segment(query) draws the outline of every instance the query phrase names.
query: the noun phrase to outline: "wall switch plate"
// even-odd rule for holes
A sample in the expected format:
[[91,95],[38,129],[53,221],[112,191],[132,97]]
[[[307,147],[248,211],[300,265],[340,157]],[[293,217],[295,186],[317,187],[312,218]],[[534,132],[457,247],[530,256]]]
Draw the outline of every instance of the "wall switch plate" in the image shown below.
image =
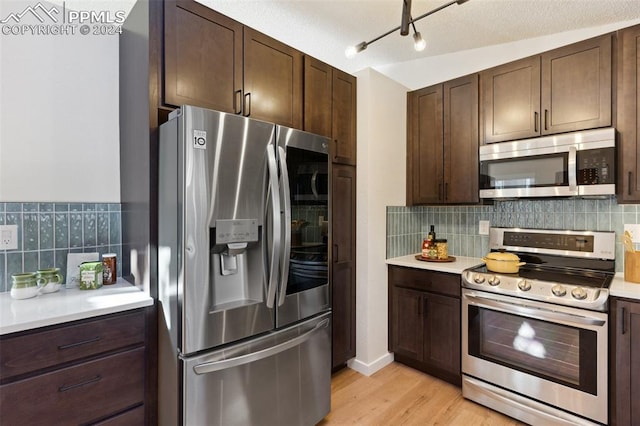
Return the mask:
[[0,225],[0,250],[14,250],[18,248],[18,232],[17,225]]
[[479,223],[479,235],[489,235],[489,233],[490,221],[486,220],[480,220]]
[[624,224],[624,231],[628,231],[631,235],[632,241],[634,243],[640,243],[640,224]]

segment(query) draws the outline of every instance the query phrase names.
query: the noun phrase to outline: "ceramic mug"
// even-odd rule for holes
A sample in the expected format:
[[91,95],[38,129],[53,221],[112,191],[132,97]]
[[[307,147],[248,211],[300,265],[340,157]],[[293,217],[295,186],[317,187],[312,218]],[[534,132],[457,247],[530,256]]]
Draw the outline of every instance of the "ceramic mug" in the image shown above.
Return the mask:
[[29,272],[27,273],[22,273],[12,274],[12,286],[10,292],[11,297],[15,299],[25,299],[37,296],[46,282],[44,278],[40,278],[36,273]]
[[42,293],[51,293],[55,292],[59,290],[63,282],[63,278],[61,274],[59,268],[48,268],[46,269],[41,269],[37,271],[38,277],[44,279],[45,282],[42,288]]

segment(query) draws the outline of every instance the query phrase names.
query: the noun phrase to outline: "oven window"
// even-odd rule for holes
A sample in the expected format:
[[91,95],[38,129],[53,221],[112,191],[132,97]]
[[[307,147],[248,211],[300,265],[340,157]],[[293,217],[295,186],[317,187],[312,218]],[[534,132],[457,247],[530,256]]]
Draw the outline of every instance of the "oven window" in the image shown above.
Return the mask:
[[568,185],[568,154],[562,154],[535,156],[504,160],[483,161],[481,165],[481,189],[495,189],[541,187]]
[[469,340],[468,345],[470,355],[561,384],[595,395],[597,394],[597,357],[596,344],[597,335],[595,331],[582,329],[546,321],[543,321],[469,305]]

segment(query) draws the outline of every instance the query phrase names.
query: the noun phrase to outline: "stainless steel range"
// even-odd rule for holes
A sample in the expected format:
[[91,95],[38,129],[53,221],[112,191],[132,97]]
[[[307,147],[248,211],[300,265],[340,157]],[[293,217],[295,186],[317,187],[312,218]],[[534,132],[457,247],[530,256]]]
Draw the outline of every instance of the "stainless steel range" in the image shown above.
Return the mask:
[[606,424],[608,420],[608,356],[608,289],[615,270],[615,232],[568,231],[513,228],[491,228],[490,233],[490,250],[515,253],[524,264],[514,275],[489,271],[485,265],[465,270],[462,276],[462,364],[464,397],[531,424]]

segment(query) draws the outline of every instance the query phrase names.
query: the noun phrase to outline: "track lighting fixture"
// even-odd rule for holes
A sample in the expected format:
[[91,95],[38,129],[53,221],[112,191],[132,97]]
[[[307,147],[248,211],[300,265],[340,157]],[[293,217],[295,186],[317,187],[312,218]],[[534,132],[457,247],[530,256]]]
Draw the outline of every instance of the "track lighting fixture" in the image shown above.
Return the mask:
[[426,42],[417,30],[415,26],[415,22],[437,12],[454,4],[460,5],[470,0],[453,0],[443,5],[415,18],[415,19],[411,17],[411,0],[402,0],[403,4],[401,20],[401,25],[367,42],[365,41],[353,46],[348,47],[345,52],[346,56],[350,58],[363,51],[371,44],[398,30],[402,36],[409,35],[410,25],[413,30],[414,48],[416,51],[420,51],[424,50],[426,46]]

